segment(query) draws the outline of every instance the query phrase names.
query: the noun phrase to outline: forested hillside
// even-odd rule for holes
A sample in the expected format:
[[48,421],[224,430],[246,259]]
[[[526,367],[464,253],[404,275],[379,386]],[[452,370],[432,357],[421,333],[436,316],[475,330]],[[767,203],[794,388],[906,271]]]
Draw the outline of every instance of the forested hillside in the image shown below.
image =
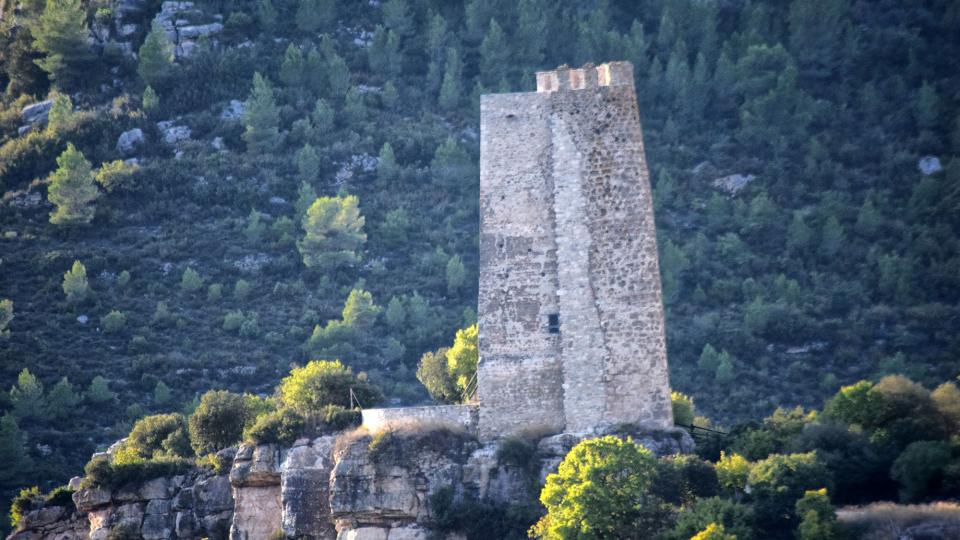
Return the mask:
[[144,413],[194,407],[198,395],[211,388],[268,393],[293,363],[338,358],[376,383],[395,404],[429,399],[414,374],[421,354],[452,343],[455,331],[475,322],[478,212],[478,102],[480,93],[532,90],[534,70],[624,59],[634,62],[646,148],[655,190],[673,387],[695,397],[700,412],[727,426],[768,415],[777,405],[819,405],[841,385],[901,372],[930,388],[960,373],[960,248],[960,1],[923,2],[803,0],[773,2],[669,0],[603,2],[393,0],[343,3],[332,0],[235,0],[183,2],[148,0],[6,0],[0,30],[0,190],[0,320],[0,400],[0,485],[7,489],[45,481],[48,488],[77,472],[94,449],[123,436]]

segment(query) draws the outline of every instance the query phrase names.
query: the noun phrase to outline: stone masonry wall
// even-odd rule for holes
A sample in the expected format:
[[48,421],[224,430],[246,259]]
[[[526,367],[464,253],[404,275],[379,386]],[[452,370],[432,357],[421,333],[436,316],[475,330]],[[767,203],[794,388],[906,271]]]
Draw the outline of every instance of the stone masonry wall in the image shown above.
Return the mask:
[[388,429],[394,429],[406,427],[410,424],[415,423],[434,425],[447,425],[464,429],[472,435],[476,435],[478,409],[475,405],[450,405],[396,408],[366,409],[362,410],[362,426],[372,433]]
[[563,399],[559,336],[547,332],[548,315],[558,311],[556,246],[553,229],[553,191],[550,158],[550,100],[547,94],[500,94],[481,96],[480,274],[478,316],[481,365],[478,371],[478,395],[480,402],[480,438],[487,439],[526,429],[560,432],[563,428],[562,405]]
[[[672,426],[660,283],[650,187],[630,63],[620,62],[538,73],[538,92],[482,96],[481,103],[481,205],[479,322],[481,360],[478,372],[481,438],[498,437],[525,430],[590,432],[623,422],[663,429]],[[549,315],[559,316],[560,335],[548,332]]]

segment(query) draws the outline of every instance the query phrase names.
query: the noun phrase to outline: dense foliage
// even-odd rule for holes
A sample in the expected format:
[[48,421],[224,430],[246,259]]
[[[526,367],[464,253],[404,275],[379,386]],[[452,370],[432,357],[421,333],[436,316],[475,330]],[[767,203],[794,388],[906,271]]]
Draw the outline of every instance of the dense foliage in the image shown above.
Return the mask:
[[[190,403],[211,388],[267,394],[293,363],[332,357],[365,372],[394,403],[426,401],[428,394],[416,380],[417,361],[476,320],[479,93],[531,89],[535,69],[616,59],[633,61],[655,200],[673,387],[696,398],[704,413],[727,425],[768,414],[778,406],[814,406],[842,385],[902,373],[929,387],[957,375],[960,250],[957,245],[960,132],[957,97],[960,7],[950,0],[917,3],[814,0],[774,2],[472,0],[461,2],[410,0],[346,4],[317,0],[197,1],[202,16],[223,15],[224,32],[181,56],[151,23],[159,2],[133,18],[133,35],[117,36],[110,11],[96,0],[6,1],[0,37],[0,186],[4,193],[0,215],[0,384],[19,389],[1,397],[0,452],[17,466],[0,468],[0,484],[10,497],[24,484],[69,477],[95,449],[123,436],[138,418]],[[49,96],[49,122],[21,132],[21,108]],[[807,433],[851,452],[867,443],[824,426]],[[901,468],[944,457],[943,446],[920,445],[902,458]],[[128,153],[117,148],[120,133],[139,128],[145,138]],[[910,436],[893,424],[887,428],[898,457]],[[735,190],[715,179],[742,173],[743,189]],[[463,399],[445,382],[435,394],[446,400]],[[45,410],[35,402],[53,397],[61,405]],[[36,382],[18,386],[25,367]]]

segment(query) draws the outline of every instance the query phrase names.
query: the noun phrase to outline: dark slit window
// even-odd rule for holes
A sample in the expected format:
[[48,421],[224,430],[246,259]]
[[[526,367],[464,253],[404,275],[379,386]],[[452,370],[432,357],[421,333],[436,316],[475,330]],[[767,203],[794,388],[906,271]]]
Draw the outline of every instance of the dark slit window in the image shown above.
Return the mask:
[[559,334],[560,330],[559,314],[548,314],[548,332],[552,334]]

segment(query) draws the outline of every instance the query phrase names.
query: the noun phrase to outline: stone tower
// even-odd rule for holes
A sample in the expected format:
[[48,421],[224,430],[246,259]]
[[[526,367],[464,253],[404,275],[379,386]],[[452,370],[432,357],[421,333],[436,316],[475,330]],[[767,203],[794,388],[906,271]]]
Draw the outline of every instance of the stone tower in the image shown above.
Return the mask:
[[615,62],[602,65],[537,73],[537,92],[487,95],[481,97],[480,280],[478,320],[480,327],[478,382],[480,438],[489,439],[525,431],[589,433],[617,424],[630,423],[652,428],[673,427],[664,333],[664,322],[651,194],[631,63]]

